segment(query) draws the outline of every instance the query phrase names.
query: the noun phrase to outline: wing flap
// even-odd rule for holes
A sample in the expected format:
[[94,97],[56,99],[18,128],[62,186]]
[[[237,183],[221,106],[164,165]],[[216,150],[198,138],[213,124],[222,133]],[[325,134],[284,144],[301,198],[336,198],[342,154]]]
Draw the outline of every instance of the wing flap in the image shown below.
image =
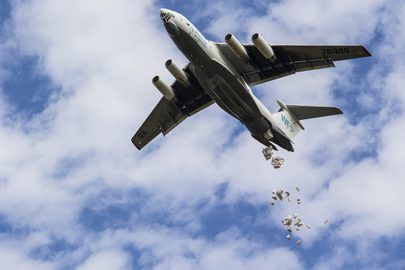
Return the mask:
[[295,61],[304,61],[310,59],[322,59],[329,58],[333,61],[338,61],[371,56],[371,53],[363,46],[358,45],[356,46],[327,45],[318,45],[314,46],[302,45],[281,45],[277,46],[272,46],[276,48],[281,48]]
[[136,133],[132,138],[132,142],[136,148],[140,150],[158,135],[162,132],[165,136],[167,134],[174,128],[184,120],[187,116],[180,111],[177,107],[174,102],[170,101],[169,102],[166,98],[162,98],[142,125]]

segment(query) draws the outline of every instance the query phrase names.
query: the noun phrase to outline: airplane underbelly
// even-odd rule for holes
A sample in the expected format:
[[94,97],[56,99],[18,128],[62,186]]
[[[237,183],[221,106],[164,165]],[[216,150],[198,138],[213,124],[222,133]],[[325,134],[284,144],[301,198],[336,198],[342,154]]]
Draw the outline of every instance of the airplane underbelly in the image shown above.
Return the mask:
[[212,71],[216,74],[206,80],[210,91],[209,95],[226,111],[246,125],[249,130],[253,133],[257,132],[262,133],[266,132],[270,127],[269,123],[264,118],[252,94],[245,87],[234,75],[234,74],[216,60],[212,59],[209,66],[211,71]]
[[227,111],[229,111],[240,120],[244,121],[248,121],[253,111],[242,99],[238,94],[228,83],[225,79],[218,75],[216,75],[206,80],[210,90],[210,94],[215,101],[222,107],[225,107]]
[[202,48],[192,39],[186,33],[181,31],[176,43],[179,48],[190,61],[193,64],[196,74],[195,74],[206,91],[215,102],[224,110],[229,114],[239,120],[253,133],[263,133],[269,130],[270,126],[263,116],[253,96],[228,68],[215,59],[211,59],[207,51]]

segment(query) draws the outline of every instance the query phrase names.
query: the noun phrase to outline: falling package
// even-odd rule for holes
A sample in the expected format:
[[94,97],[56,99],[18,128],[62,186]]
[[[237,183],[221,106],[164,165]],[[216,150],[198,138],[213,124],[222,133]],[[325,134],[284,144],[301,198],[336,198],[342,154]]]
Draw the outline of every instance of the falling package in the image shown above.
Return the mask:
[[282,224],[289,227],[290,226],[292,225],[292,220],[291,216],[287,216],[286,218],[282,220]]
[[302,227],[303,225],[304,224],[300,221],[299,221],[294,224],[294,225],[298,227]]
[[280,190],[276,192],[276,195],[279,200],[282,200],[284,197],[284,193],[283,189],[280,189]]
[[295,214],[289,215],[281,221],[282,223],[285,227],[288,232],[289,233],[293,233],[293,229],[295,232],[299,232],[305,228],[310,229],[311,229],[311,226],[303,223],[301,218],[299,217],[298,213],[293,213]]
[[277,191],[273,191],[273,197],[271,197],[275,200],[277,200],[277,199],[281,201],[284,199],[289,197],[290,195],[291,194],[287,191],[284,191],[282,187],[281,189]]
[[300,246],[301,244],[301,240],[297,240],[296,243],[297,246]]
[[291,240],[292,239],[291,235],[288,235],[286,236],[287,240]]
[[262,153],[266,160],[270,160],[272,158],[273,152],[273,151],[272,147],[266,147],[268,148],[264,148],[262,151]]
[[272,165],[275,169],[279,169],[284,162],[284,158],[278,157],[274,157],[272,160],[271,165],[272,163]]

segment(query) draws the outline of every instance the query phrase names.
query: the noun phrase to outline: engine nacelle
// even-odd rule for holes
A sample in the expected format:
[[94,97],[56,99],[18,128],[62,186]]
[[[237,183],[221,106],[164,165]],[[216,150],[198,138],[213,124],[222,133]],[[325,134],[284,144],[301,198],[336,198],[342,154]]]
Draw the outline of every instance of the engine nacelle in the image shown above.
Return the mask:
[[165,65],[169,72],[174,76],[176,80],[183,84],[183,85],[188,86],[190,85],[189,79],[183,69],[180,68],[170,59],[166,61]]
[[230,47],[234,53],[246,63],[248,63],[250,58],[245,48],[235,36],[231,34],[227,34],[225,37],[225,41]]
[[271,47],[264,39],[260,34],[256,33],[252,36],[252,41],[255,46],[263,56],[271,62],[274,63],[276,59],[276,57],[272,48]]
[[161,80],[159,76],[155,76],[152,81],[154,85],[162,94],[167,100],[172,100],[174,97],[175,99],[175,94],[172,88],[163,81]]

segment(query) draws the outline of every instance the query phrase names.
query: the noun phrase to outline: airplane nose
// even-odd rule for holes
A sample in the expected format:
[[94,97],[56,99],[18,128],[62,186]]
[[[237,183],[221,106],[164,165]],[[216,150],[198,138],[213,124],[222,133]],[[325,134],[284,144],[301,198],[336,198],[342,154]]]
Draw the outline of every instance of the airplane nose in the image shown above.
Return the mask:
[[169,10],[167,9],[161,8],[160,10],[160,14],[164,14],[169,12]]
[[161,8],[160,10],[160,14],[167,32],[168,32],[171,37],[175,37],[179,35],[180,32],[178,27],[172,19],[174,16],[171,11],[167,9]]
[[165,27],[167,32],[168,32],[170,36],[174,37],[178,36],[180,32],[179,29],[176,24],[175,24],[171,22],[165,22],[164,24],[164,28]]

